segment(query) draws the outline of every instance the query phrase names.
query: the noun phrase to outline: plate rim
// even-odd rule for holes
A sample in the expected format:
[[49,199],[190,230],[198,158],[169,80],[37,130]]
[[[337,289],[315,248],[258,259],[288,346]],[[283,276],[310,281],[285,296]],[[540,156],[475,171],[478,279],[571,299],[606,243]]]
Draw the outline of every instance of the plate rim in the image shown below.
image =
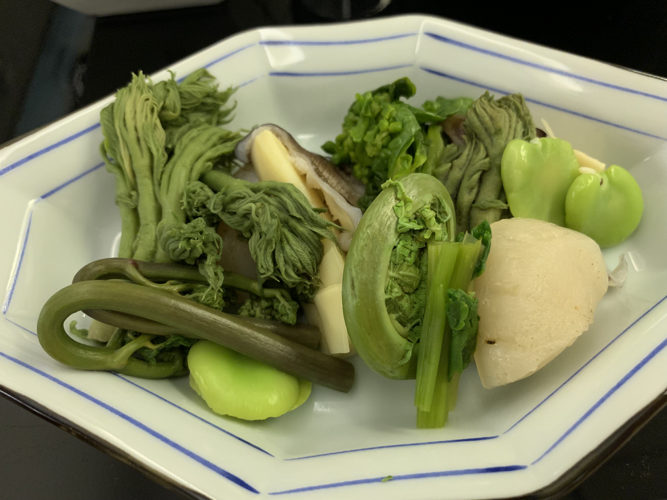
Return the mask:
[[[101,438],[92,434],[80,426],[71,422],[19,392],[0,384],[0,393],[22,406],[30,410],[75,435],[82,434],[87,437],[84,441],[97,447],[110,448],[112,456],[121,455],[120,459],[145,471],[155,473],[147,464],[132,458],[129,454]],[[577,471],[571,472],[584,462],[589,465],[594,457],[588,457],[603,446],[614,450],[618,449],[638,430],[664,407],[667,402],[667,390],[635,414],[611,435],[552,483],[532,493],[534,495],[541,495],[540,491],[547,490],[545,494],[552,494],[550,488],[564,477],[578,477]],[[554,50],[549,47],[466,24],[440,17],[431,15],[410,14],[404,15],[388,16],[384,18],[335,23],[326,26],[347,25],[355,23],[381,23],[390,18],[416,18],[422,22],[426,20],[443,21],[456,24],[465,28],[474,29],[482,33],[487,33],[539,47]],[[300,25],[262,26],[239,32],[216,42],[201,50],[203,51],[245,33],[258,33],[261,41],[261,30],[268,28],[278,30],[292,30],[296,28],[318,27],[323,25],[318,24]],[[590,59],[594,61],[644,76],[656,78],[667,82],[667,78],[652,75],[602,61]],[[41,128],[14,139],[5,144],[0,144],[0,150],[9,145],[40,130]],[[99,106],[101,99],[76,111],[85,112],[88,107]],[[580,58],[584,56],[558,50],[557,52]],[[199,51],[183,59],[173,62],[174,66],[187,59],[196,55]],[[176,484],[181,490],[184,486],[167,478],[168,484]],[[637,423],[633,420],[641,414],[642,418]],[[604,462],[596,462],[591,465],[600,465]],[[581,480],[583,481],[590,474],[586,474]],[[162,73],[163,69],[155,72],[155,74]],[[165,479],[158,473],[158,479]],[[51,123],[58,123],[62,118]],[[630,433],[627,439],[622,438]],[[92,444],[90,437],[95,438]],[[620,432],[621,436],[614,438]],[[130,460],[123,460],[124,456]]]
[[[652,420],[667,407],[667,389],[637,412],[596,447],[547,485],[518,496],[504,497],[499,500],[511,500],[530,497],[538,499],[565,495],[578,487],[590,477]],[[211,498],[160,472],[142,461],[135,458],[128,452],[53,411],[31,398],[0,383],[0,395],[6,399],[57,427],[90,446],[108,455],[141,472],[163,487],[177,490],[190,498],[198,500]]]

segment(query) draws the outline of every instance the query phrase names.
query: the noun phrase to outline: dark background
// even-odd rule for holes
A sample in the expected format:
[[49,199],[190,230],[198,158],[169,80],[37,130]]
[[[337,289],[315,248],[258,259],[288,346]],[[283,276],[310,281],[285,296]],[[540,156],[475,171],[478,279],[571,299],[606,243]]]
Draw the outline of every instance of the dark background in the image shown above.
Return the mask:
[[[109,94],[126,83],[131,73],[141,70],[149,74],[237,32],[261,26],[336,21],[344,17],[337,3],[308,0],[227,0],[212,6],[103,17],[82,14],[45,0],[0,0],[0,145]],[[657,76],[667,78],[667,0],[590,4],[554,2],[480,4],[476,2],[437,2],[394,0],[380,13],[372,13],[373,0],[354,1],[349,17],[354,19],[409,13],[432,14]],[[0,398],[0,499],[180,499],[184,496],[159,484],[132,467],[89,445],[5,398]],[[564,495],[564,499],[667,499],[667,412],[662,411],[578,487]]]

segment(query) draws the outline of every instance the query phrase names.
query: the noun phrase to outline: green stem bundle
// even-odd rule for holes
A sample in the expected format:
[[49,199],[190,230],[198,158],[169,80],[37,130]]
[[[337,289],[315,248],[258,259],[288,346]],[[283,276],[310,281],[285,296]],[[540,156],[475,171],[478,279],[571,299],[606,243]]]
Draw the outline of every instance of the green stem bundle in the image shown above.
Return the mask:
[[43,307],[38,320],[37,331],[40,343],[46,352],[55,359],[75,368],[86,370],[111,370],[127,374],[151,378],[181,375],[183,371],[182,360],[175,360],[171,363],[149,363],[131,357],[131,353],[103,346],[93,346],[80,343],[70,338],[63,327],[64,320],[77,311],[99,309],[117,311],[164,324],[180,332],[184,337],[210,340],[247,356],[266,363],[288,373],[340,391],[349,391],[354,377],[354,367],[347,361],[327,355],[281,337],[275,333],[254,328],[244,321],[239,321],[232,315],[221,312],[164,290],[116,280],[89,280],[74,283],[53,294]]

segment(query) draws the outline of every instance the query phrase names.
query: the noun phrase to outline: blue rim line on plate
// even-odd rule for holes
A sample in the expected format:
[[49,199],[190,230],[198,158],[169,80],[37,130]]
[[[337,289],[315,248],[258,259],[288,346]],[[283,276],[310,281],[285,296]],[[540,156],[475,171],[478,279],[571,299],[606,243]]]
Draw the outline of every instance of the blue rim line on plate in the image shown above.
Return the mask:
[[589,417],[643,367],[653,359],[667,346],[667,338],[636,364],[599,399],[571,426],[551,445],[536,459],[526,465],[517,465],[495,466],[480,468],[444,470],[418,473],[365,478],[307,486],[270,492],[271,495],[279,495],[291,493],[300,493],[317,490],[338,488],[371,483],[409,480],[449,476],[472,475],[506,472],[514,472],[528,469],[541,461],[562,442],[582,423]]
[[[539,100],[525,97],[526,102],[530,102],[542,106],[566,113],[605,125],[656,139],[663,141],[667,141],[667,137],[661,136],[643,131],[606,120],[601,119],[596,117]],[[445,78],[481,88],[494,92],[507,95],[513,92],[503,89],[497,88],[467,79],[463,78],[431,68],[422,66],[420,69],[426,72]]]
[[[538,462],[545,455],[558,445],[561,442],[582,422],[591,414],[622,385],[624,384],[659,352],[665,347],[665,340],[659,345],[655,349],[620,380],[617,383],[604,397],[599,400],[563,435],[540,457],[534,463]],[[84,135],[100,127],[99,122],[78,132],[29,155],[15,162],[0,170],[0,176],[25,164],[37,157],[47,153],[58,147]],[[549,67],[537,65],[495,52],[489,51],[485,49],[456,41],[446,37],[436,36],[432,33],[425,33],[429,36],[435,38],[439,37],[448,43],[454,43],[470,50],[475,50],[486,53],[495,57],[502,57],[505,59],[522,64],[527,64],[542,70],[556,72],[561,71]],[[616,86],[572,74],[567,75],[577,78],[596,84],[607,86],[616,90],[635,93],[651,98],[665,99],[655,95],[639,92],[623,87]],[[54,377],[31,366],[4,353],[0,353],[4,357],[17,363],[42,375],[56,383],[65,384]],[[102,165],[96,165],[88,170],[45,194],[49,196],[75,181],[83,177],[87,173],[94,171]],[[230,56],[256,44],[252,44],[236,50],[216,59],[207,65],[207,67],[220,62]],[[599,121],[593,117],[582,115],[572,111],[544,103],[539,104],[552,107],[581,117],[586,119]],[[272,76],[315,76],[311,74],[302,73],[294,74],[287,72],[274,72],[269,74]],[[662,140],[667,139],[660,137],[637,130],[621,127],[626,130]],[[422,473],[417,475],[411,475],[395,476],[391,479],[414,479],[418,477],[423,477]],[[69,389],[90,400],[93,397],[79,390],[72,386],[68,386]],[[462,472],[458,471],[440,471],[433,473],[424,473],[426,474],[449,475]],[[373,482],[385,480],[387,478],[372,478],[359,480],[363,482]],[[468,473],[473,470],[492,472],[499,472],[499,470],[487,468],[485,469],[467,469]],[[140,421],[133,420],[145,430],[152,434],[151,429],[145,426]],[[195,455],[184,447],[182,450],[186,455],[196,459]],[[24,243],[25,246],[27,240],[27,234],[29,231],[30,225],[28,221]],[[270,45],[272,41],[263,41],[257,44]],[[327,45],[344,44],[342,41],[328,43]],[[8,304],[8,301],[2,313],[6,316]],[[511,468],[513,467],[524,468],[527,466],[506,466]],[[374,41],[378,41],[384,39],[391,39],[391,37],[385,37]],[[664,300],[664,298],[651,308],[651,310]],[[118,411],[111,407],[106,407],[110,411]],[[20,325],[16,325],[24,330],[31,331]],[[311,489],[315,488],[320,489],[322,486],[305,488]],[[362,43],[371,43],[370,39]],[[298,41],[293,41],[293,44],[298,44]],[[348,41],[344,43],[348,44],[354,41]],[[517,425],[515,423],[508,431]],[[614,125],[613,123],[603,122],[607,124]],[[629,330],[627,327],[622,334]],[[451,77],[443,73],[442,76]],[[255,81],[252,78],[248,83]],[[375,71],[371,69],[364,72]],[[423,68],[426,72],[430,69]],[[362,71],[353,70],[357,73]],[[644,317],[648,311],[641,316]],[[18,276],[18,269],[15,275]],[[304,45],[309,44],[304,41]],[[21,260],[19,259],[19,269]],[[317,45],[323,45],[322,42]],[[347,73],[338,73],[342,75]],[[479,438],[483,440],[488,438]],[[385,68],[388,69],[396,69],[394,68]],[[5,318],[10,322],[9,318]],[[528,415],[524,415],[523,419]],[[129,415],[128,418],[133,419]],[[353,482],[358,484],[358,481]],[[279,494],[279,491],[274,494]],[[219,469],[223,472],[225,470]],[[99,402],[104,405],[101,401]]]
[[346,76],[379,72],[396,70],[397,69],[409,68],[414,67],[413,63],[405,63],[390,66],[344,70],[336,71],[303,72],[285,71],[270,71],[267,75],[275,77],[319,77],[342,76]]
[[385,483],[397,481],[454,476],[488,474],[508,472],[512,472],[526,469],[527,465],[509,465],[507,466],[494,466],[482,468],[455,469],[449,470],[396,475],[378,476],[367,478],[315,485],[270,492],[269,495],[279,495],[297,493],[302,493],[312,491],[375,483]]
[[129,379],[122,375],[117,373],[112,374],[127,383],[143,391],[177,409],[215,429],[222,432],[247,445],[271,457],[275,457],[273,454],[249,441],[229,431],[177,404],[139,384],[134,381]]
[[98,129],[102,125],[98,122],[58,141],[28,155],[23,158],[12,163],[7,166],[0,169],[0,177],[26,163],[50,151],[68,143],[92,131]]
[[444,36],[431,32],[424,32],[425,35],[441,42],[501,59],[510,62],[555,74],[570,77],[578,80],[597,85],[662,101],[667,103],[667,97],[665,97],[650,93],[636,90],[629,87],[612,84],[601,80],[583,76],[572,72],[563,70],[546,65],[531,62],[517,57],[511,56],[457,40],[450,37]]
[[[459,46],[463,48],[527,66],[543,71],[564,75],[590,83],[610,88],[618,91],[635,94],[649,98],[667,102],[667,98],[627,87],[612,84],[599,80],[593,79],[547,66],[538,64],[463,42],[431,32],[424,32],[425,35],[442,42]],[[1,176],[27,162],[100,127],[97,123],[82,130],[10,164],[0,170]],[[402,67],[412,67],[414,63],[407,65],[392,66],[384,68],[356,69],[344,72],[294,72],[268,71],[269,76],[341,76],[394,69]],[[293,40],[289,41],[289,45],[347,45],[355,43],[374,43],[410,36],[407,32],[406,34],[389,35],[372,39],[365,39],[334,41],[303,41]],[[532,100],[532,102],[590,120],[617,127],[639,134],[666,141],[667,138],[639,130],[630,128],[541,101]],[[275,40],[262,40],[237,48],[211,60],[202,66],[208,68],[221,62],[234,55],[256,46],[269,45],[287,44],[287,41]],[[480,87],[489,88],[479,83],[465,79],[459,78],[434,68],[420,67],[425,71]],[[246,85],[260,78],[255,77],[245,81],[242,85]],[[420,35],[416,31],[414,35]]]
[[600,398],[573,424],[541,455],[530,464],[533,465],[539,462],[552,451],[589,417],[606,401],[616,392],[635,374],[667,346],[667,339],[665,339],[630,370],[611,388]]
[[[418,473],[366,478],[338,482],[326,483],[270,492],[271,496],[291,493],[298,493],[316,490],[337,488],[370,483],[465,475],[475,475],[504,472],[513,472],[527,469],[539,462],[562,442],[620,388],[663,350],[667,345],[666,338],[648,354],[637,363],[599,399],[563,434],[536,459],[528,465],[517,464],[501,466],[492,466],[479,468],[443,470]],[[0,356],[39,375],[80,396],[120,417],[168,445],[229,480],[255,493],[260,492],[241,479],[184,447],[132,417],[122,412],[79,389],[27,363],[0,351]]]
[[42,377],[78,395],[92,403],[108,411],[150,435],[165,444],[179,452],[184,454],[194,460],[208,469],[243,488],[254,493],[259,493],[259,491],[238,476],[233,474],[201,456],[193,452],[186,447],[177,443],[168,437],[144,424],[144,423],[91,395],[32,365],[0,351],[0,356],[16,364],[25,368]]
[[667,294],[634,320],[625,328],[579,368],[539,403],[528,412],[525,414],[506,430],[501,434],[506,434],[511,431],[532,414],[548,400],[558,392],[576,376],[596,359],[613,344],[640,321],[644,318],[667,299]]
[[[646,357],[621,379],[604,397],[599,400],[569,429],[537,459],[531,465],[539,461],[562,441],[591,414],[614,392],[651,359],[664,348],[667,341],[663,341],[660,345],[655,348],[650,355]],[[530,411],[522,417],[503,434],[507,433],[514,428],[561,389],[612,344],[628,332],[642,319],[667,299],[667,295],[642,314],[598,352],[556,389]],[[438,441],[411,443],[354,449],[294,458],[289,460],[304,459],[339,454],[388,448],[442,444],[493,439],[499,436],[484,436],[478,437],[466,438]],[[119,376],[119,378],[152,395],[182,411],[247,444],[273,457],[273,455],[258,447],[244,439],[217,426],[179,406],[134,382]],[[26,327],[6,318],[11,323],[36,336],[35,332]],[[78,389],[74,391],[93,400],[97,399]],[[29,229],[29,223],[23,241],[23,246],[27,245]],[[21,362],[24,367],[33,368],[30,364]],[[70,185],[71,181],[61,184],[65,186]],[[113,407],[105,404],[104,408],[108,409]],[[95,171],[97,169],[90,169],[88,173]],[[50,193],[56,192],[60,190],[51,190]],[[42,371],[35,368],[36,373]],[[33,216],[30,212],[29,219]],[[81,179],[84,176],[76,176]]]
[[352,45],[373,43],[389,41],[406,38],[419,36],[420,32],[408,32],[376,37],[366,38],[335,40],[259,40],[258,45],[275,46],[331,46]]
[[[659,300],[633,321],[554,390],[503,432],[498,435],[482,436],[476,436],[456,439],[394,444],[335,451],[289,458],[284,460],[301,460],[326,456],[390,448],[430,445],[436,445],[496,439],[502,435],[509,433],[557,393],[614,343],[623,336],[641,320],[667,299],[666,296]],[[22,239],[20,255],[7,299],[3,307],[3,313],[6,317],[20,272],[26,247],[27,247],[32,220],[33,209],[38,201],[48,198],[65,187],[71,185],[74,181],[79,180],[99,169],[102,165],[97,165],[50,190],[32,203],[27,215],[27,221],[24,235]],[[141,386],[123,377],[119,378],[161,399],[184,412],[205,422],[214,427],[219,428],[214,424],[193,414],[187,410]],[[250,442],[222,428],[218,429],[258,450],[272,456],[273,454]],[[31,333],[36,334],[28,328],[7,318],[10,322]]]

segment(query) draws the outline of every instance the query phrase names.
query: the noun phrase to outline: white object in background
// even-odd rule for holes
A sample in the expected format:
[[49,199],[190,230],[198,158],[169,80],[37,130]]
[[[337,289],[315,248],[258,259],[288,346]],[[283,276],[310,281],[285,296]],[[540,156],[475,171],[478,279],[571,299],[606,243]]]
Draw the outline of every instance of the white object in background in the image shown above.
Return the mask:
[[87,15],[98,16],[104,16],[117,15],[157,10],[161,10],[209,5],[219,3],[223,0],[116,0],[112,1],[104,0],[52,0],[53,2]]

